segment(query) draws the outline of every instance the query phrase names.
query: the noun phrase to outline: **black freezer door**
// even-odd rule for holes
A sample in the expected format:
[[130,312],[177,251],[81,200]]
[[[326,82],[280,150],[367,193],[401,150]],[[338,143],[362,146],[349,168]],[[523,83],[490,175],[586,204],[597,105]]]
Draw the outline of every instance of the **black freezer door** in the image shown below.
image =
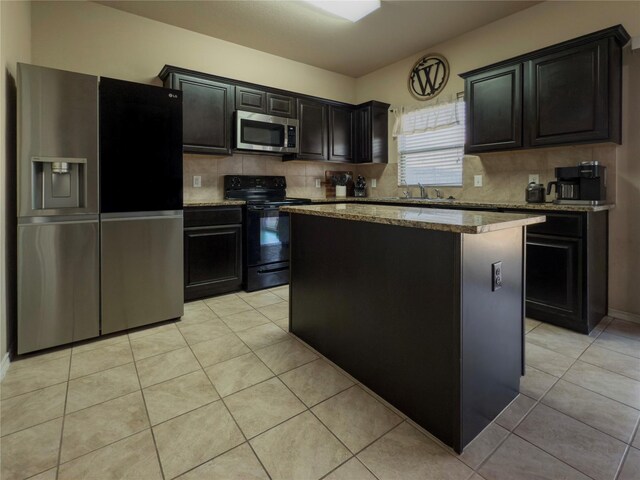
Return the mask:
[[102,77],[99,84],[100,110],[100,192],[101,213],[128,212],[144,212],[183,209],[182,161],[182,92],[164,88]]

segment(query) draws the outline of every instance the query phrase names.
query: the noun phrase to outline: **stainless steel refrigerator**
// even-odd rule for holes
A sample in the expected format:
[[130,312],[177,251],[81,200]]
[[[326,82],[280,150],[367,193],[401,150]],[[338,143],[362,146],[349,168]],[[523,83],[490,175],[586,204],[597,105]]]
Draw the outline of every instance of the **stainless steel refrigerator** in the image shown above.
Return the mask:
[[17,354],[26,353],[181,316],[183,312],[182,191],[182,108],[180,91],[22,64],[18,68],[18,297]]
[[18,64],[18,198],[17,255],[18,309],[17,352],[25,353],[92,337],[99,336],[99,218],[98,167],[98,77],[22,64]]

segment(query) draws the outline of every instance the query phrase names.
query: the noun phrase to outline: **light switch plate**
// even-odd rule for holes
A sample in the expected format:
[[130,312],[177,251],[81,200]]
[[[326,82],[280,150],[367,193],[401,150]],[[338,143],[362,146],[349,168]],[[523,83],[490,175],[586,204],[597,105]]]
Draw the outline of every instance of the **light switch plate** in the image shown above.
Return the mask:
[[477,187],[482,187],[483,183],[483,176],[481,175],[474,175],[474,186]]
[[321,188],[321,179],[317,178],[316,180],[315,178],[315,188]]
[[372,180],[371,178],[371,188],[376,188],[377,186],[377,179],[373,178]]
[[537,174],[529,174],[529,183],[533,183],[531,182],[538,184],[539,182],[539,175]]
[[200,188],[201,186],[201,176],[197,175],[194,175],[193,178],[193,187],[196,188]]

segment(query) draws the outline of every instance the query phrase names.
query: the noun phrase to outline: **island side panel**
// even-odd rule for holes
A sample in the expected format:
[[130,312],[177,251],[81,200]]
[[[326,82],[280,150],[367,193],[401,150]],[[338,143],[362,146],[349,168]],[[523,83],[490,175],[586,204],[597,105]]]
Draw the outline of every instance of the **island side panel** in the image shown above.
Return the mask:
[[[513,228],[495,232],[473,235],[465,233],[462,237],[462,440],[462,449],[474,438],[518,395],[520,378],[522,371],[523,297],[523,228]],[[502,262],[502,287],[492,292],[492,265],[496,262]]]
[[292,332],[384,398],[451,447],[459,443],[460,383],[460,235],[453,233],[296,214],[291,214],[291,306],[290,327]]

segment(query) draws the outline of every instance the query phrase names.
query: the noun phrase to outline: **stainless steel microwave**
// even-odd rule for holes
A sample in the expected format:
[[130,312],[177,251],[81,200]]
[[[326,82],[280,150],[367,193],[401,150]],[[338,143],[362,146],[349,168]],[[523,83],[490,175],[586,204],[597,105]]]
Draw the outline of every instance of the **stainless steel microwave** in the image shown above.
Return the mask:
[[242,150],[262,151],[280,153],[298,153],[298,120],[287,118],[238,110],[236,111],[235,126],[235,148]]

